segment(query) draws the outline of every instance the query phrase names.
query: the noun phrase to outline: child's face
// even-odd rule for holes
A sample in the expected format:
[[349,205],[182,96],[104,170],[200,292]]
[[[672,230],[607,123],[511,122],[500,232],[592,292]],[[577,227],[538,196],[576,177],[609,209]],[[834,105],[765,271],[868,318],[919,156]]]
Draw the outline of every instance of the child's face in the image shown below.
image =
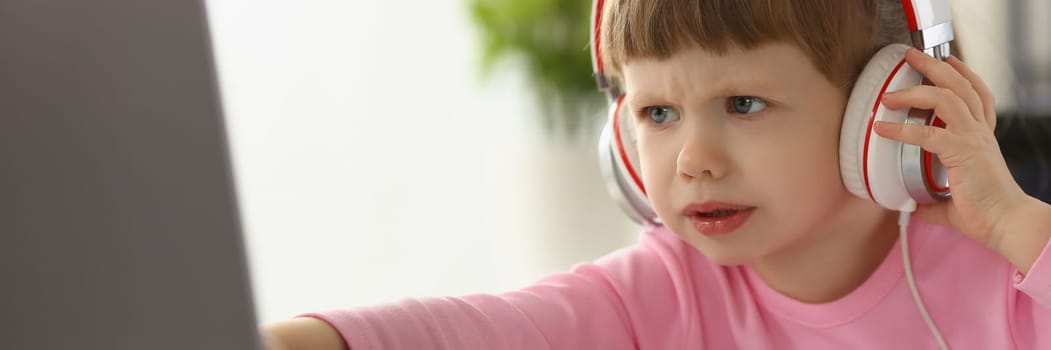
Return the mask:
[[[821,74],[801,50],[791,44],[771,44],[747,51],[732,48],[723,56],[695,47],[684,49],[665,60],[634,59],[623,67],[628,106],[635,115],[643,181],[650,201],[666,225],[717,263],[728,265],[755,261],[810,237],[834,230],[827,222],[844,217],[845,208],[859,208],[860,200],[846,190],[840,179],[838,156],[840,126],[846,98],[844,92]],[[731,233],[711,236],[700,234],[684,209],[689,205],[710,201],[738,204],[754,208],[748,220]]]

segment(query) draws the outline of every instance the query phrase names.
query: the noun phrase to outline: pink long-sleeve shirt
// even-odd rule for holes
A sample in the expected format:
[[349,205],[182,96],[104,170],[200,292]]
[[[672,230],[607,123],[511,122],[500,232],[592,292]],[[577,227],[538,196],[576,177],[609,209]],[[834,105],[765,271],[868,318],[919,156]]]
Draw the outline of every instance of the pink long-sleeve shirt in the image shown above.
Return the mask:
[[[615,252],[592,263],[575,266],[570,272],[551,275],[521,290],[501,294],[407,299],[389,304],[303,315],[319,318],[334,326],[353,350],[390,349],[854,349],[938,349],[938,345],[914,303],[905,278],[899,241],[872,275],[860,287],[840,299],[824,304],[807,304],[787,297],[769,287],[747,266],[726,267],[715,264],[665,228],[645,232],[638,243]],[[913,220],[908,226],[909,251],[917,284],[929,313],[952,349],[1051,349],[1051,243],[1045,248],[1028,275],[1023,277],[1008,261],[951,228]]]

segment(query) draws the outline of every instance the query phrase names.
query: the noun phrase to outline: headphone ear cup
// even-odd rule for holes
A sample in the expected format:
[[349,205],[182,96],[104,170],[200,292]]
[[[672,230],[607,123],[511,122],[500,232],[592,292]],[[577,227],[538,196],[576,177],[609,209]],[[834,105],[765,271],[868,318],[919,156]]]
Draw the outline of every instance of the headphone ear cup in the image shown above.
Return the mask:
[[637,186],[641,193],[645,194],[645,187],[641,180],[641,163],[637,146],[638,142],[635,123],[630,109],[622,105],[618,104],[618,110],[616,117],[618,120],[619,137],[614,142],[619,142],[623,149],[623,157],[626,159],[625,164],[625,170],[629,172],[628,175]]
[[875,121],[884,121],[904,123],[909,109],[891,110],[882,106],[882,97],[884,93],[922,84],[922,76],[903,61],[909,46],[902,44],[892,44],[883,48],[871,58],[855,83],[848,101],[842,124],[840,142],[840,167],[842,180],[847,189],[856,196],[872,200],[883,207],[894,210],[906,209],[912,200],[904,185],[902,173],[902,143],[877,136],[871,128]]
[[602,132],[599,143],[599,151],[600,165],[607,184],[607,189],[613,197],[617,200],[624,211],[634,220],[640,224],[653,226],[662,225],[649,201],[641,177],[639,154],[636,146],[637,142],[634,123],[630,110],[623,108],[623,94],[610,107],[609,116]]

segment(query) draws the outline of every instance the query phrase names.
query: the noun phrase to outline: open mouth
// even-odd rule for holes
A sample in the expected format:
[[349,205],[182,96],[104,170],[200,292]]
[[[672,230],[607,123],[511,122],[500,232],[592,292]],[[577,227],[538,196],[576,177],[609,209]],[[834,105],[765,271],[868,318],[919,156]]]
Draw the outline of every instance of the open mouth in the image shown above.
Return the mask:
[[696,207],[692,208],[686,212],[690,223],[696,230],[700,234],[708,236],[721,235],[732,233],[747,222],[756,208],[744,206],[735,206],[731,207],[723,206],[716,207],[708,206],[708,208],[700,208]]
[[740,210],[732,209],[724,209],[722,210],[717,210],[705,212],[697,212],[699,216],[707,218],[713,218],[724,217],[736,214]]

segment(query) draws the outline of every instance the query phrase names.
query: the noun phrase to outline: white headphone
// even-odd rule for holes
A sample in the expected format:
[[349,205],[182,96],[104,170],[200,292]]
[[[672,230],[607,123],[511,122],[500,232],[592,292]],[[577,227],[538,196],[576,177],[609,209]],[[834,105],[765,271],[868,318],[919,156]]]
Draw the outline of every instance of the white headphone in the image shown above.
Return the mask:
[[[912,109],[890,110],[881,105],[883,93],[925,83],[923,76],[906,63],[904,57],[908,45],[891,44],[878,51],[869,61],[858,78],[850,95],[842,123],[839,149],[841,177],[846,188],[857,197],[871,200],[884,208],[900,211],[911,211],[916,205],[948,198],[950,194],[946,170],[937,157],[919,147],[879,137],[871,128],[875,121],[943,126],[942,121],[932,116],[930,110]],[[599,144],[600,165],[610,193],[633,220],[647,226],[661,225],[660,220],[649,202],[640,175],[634,128],[629,114],[621,111],[624,94],[607,76],[601,54],[601,28],[604,0],[595,0],[592,15],[591,32],[592,64],[598,87],[611,101],[608,120],[602,131]],[[949,54],[949,42],[954,39],[951,17],[946,0],[902,0],[914,46],[939,59],[945,59]]]

